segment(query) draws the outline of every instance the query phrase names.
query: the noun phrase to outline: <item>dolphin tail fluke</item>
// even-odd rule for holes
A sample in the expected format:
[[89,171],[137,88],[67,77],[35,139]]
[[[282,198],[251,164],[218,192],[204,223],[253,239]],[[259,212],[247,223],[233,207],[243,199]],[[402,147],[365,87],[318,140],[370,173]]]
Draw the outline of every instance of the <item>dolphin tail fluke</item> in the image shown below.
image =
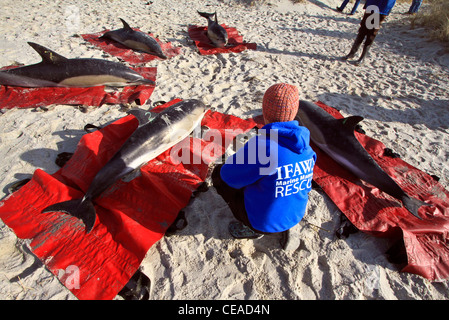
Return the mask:
[[96,217],[96,212],[93,204],[90,200],[86,199],[74,199],[76,200],[71,200],[54,204],[42,210],[42,213],[55,212],[61,212],[69,214],[82,220],[86,227],[86,233],[89,233],[92,229],[95,223]]
[[424,220],[419,216],[418,211],[421,206],[428,206],[430,205],[426,203],[416,199],[412,198],[408,196],[404,196],[401,200],[405,208],[416,217],[420,219],[420,220]]
[[209,13],[197,11],[199,15],[207,19],[210,19],[215,16],[216,13],[215,12],[213,13]]

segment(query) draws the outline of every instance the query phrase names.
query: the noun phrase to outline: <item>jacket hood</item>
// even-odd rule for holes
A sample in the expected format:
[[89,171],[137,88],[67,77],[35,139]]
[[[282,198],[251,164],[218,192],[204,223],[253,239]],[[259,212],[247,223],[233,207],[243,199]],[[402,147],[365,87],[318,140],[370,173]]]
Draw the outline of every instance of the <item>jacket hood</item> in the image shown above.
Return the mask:
[[275,122],[265,125],[262,129],[266,130],[267,137],[269,135],[271,130],[276,130],[278,137],[278,144],[291,150],[298,153],[309,147],[310,139],[310,134],[309,130],[305,127],[299,125],[298,121],[295,120],[287,122]]

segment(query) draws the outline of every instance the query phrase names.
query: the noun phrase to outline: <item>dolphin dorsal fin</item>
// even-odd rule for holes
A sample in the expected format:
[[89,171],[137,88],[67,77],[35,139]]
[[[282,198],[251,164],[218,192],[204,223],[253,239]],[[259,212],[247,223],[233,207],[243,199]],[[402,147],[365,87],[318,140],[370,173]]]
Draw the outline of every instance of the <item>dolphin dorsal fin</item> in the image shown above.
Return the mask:
[[54,64],[68,60],[68,59],[63,56],[58,54],[55,52],[45,47],[38,44],[32,42],[28,42],[29,45],[42,57],[43,61],[49,63]]
[[352,131],[353,131],[358,123],[364,119],[363,117],[359,116],[351,116],[341,119],[340,120],[341,124],[348,129]]
[[120,18],[119,18],[123,24],[123,28],[126,29],[132,29],[125,20],[124,20]]

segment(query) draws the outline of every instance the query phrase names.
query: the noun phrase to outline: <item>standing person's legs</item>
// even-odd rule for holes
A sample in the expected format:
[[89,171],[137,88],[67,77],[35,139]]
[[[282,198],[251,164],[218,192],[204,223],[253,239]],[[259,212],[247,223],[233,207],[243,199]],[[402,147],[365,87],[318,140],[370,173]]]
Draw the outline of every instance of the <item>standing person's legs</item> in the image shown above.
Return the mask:
[[408,12],[409,13],[417,13],[422,3],[422,0],[413,0],[410,8]]
[[340,7],[337,7],[337,11],[342,12],[345,8],[346,6],[349,2],[349,0],[344,0]]
[[359,30],[355,40],[351,49],[348,55],[346,55],[343,59],[345,60],[352,59],[355,55],[360,47],[363,41],[369,32],[368,28],[366,26],[366,21],[368,17],[371,14],[365,13],[360,24]]
[[357,10],[358,7],[361,1],[362,0],[356,0],[352,9],[350,15],[354,15]]
[[365,25],[367,28],[367,36],[365,41],[363,50],[361,56],[357,62],[355,63],[358,65],[362,64],[372,45],[380,29],[381,23],[385,20],[386,16],[378,13],[371,13],[374,14],[379,14],[379,16],[378,25],[372,25],[370,26],[366,25],[367,21],[366,19],[365,21]]

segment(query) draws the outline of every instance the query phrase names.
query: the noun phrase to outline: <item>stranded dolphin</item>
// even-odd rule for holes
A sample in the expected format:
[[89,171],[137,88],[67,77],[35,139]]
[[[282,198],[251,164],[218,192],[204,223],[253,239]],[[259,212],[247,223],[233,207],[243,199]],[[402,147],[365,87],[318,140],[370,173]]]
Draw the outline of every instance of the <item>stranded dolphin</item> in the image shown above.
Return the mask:
[[86,227],[86,232],[89,233],[93,228],[96,218],[96,212],[93,204],[93,200],[98,197],[116,181],[162,153],[188,136],[197,125],[199,125],[203,117],[207,110],[206,106],[199,100],[192,99],[179,102],[156,115],[154,119],[147,123],[139,126],[114,155],[95,176],[83,198],[71,200],[54,204],[44,209],[41,213],[54,212],[63,212],[74,216],[82,220]]
[[133,70],[119,63],[105,60],[81,58],[69,59],[62,56],[36,43],[28,42],[31,47],[38,52],[42,59],[41,63],[0,71],[0,85],[27,87],[87,87],[103,85],[114,86],[145,85],[156,85],[153,81],[147,79]]
[[142,51],[149,54],[154,55],[158,57],[163,59],[167,59],[167,56],[165,56],[159,43],[153,38],[144,32],[138,31],[133,30],[124,20],[120,18],[123,24],[123,28],[116,30],[106,32],[101,38],[105,38],[110,39],[119,43],[129,48]]
[[362,146],[356,138],[354,134],[354,127],[364,118],[357,116],[352,116],[342,119],[336,119],[321,108],[313,103],[305,101],[300,101],[298,112],[296,118],[301,124],[309,129],[311,136],[311,140],[323,151],[334,160],[359,178],[367,182],[393,197],[401,201],[405,208],[415,216],[421,219],[418,213],[418,209],[422,206],[428,204],[408,196],[392,178],[386,173],[381,168]]
[[[207,33],[208,38],[210,39],[213,45],[217,47],[222,48],[226,46],[228,41],[228,35],[226,31],[222,26],[218,24],[217,20],[217,16],[216,13],[206,13],[197,11],[202,17],[206,18],[208,22]],[[210,18],[214,16],[215,16],[215,21],[214,21]]]

